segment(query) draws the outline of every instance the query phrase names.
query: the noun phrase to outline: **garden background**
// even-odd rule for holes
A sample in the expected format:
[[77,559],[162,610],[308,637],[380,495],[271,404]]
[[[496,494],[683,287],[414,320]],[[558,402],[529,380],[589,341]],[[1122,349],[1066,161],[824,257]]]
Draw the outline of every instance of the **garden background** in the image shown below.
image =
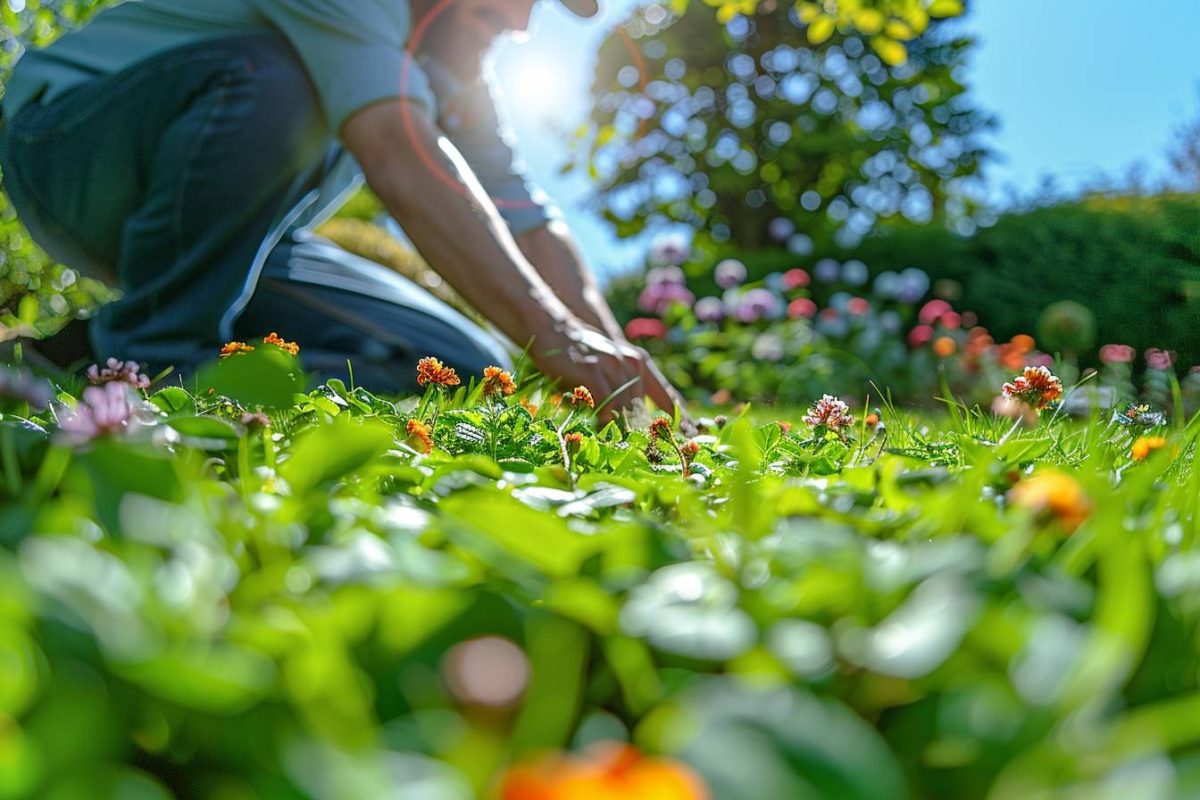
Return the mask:
[[[518,130],[535,145],[548,185],[585,202],[572,206],[629,337],[653,352],[691,403],[674,415],[642,408],[604,425],[587,387],[554,387],[528,369],[468,376],[423,363],[420,396],[386,398],[339,380],[309,386],[287,332],[231,347],[184,385],[119,362],[43,375],[27,344],[102,303],[110,291],[40,254],[0,196],[0,558],[0,798],[617,798],[1188,797],[1200,792],[1200,562],[1196,555],[1200,415],[1200,124],[1186,108],[1140,144],[1121,146],[1103,171],[1008,192],[994,174],[1003,124],[971,78],[987,0],[696,1],[613,9],[588,36],[599,48],[577,119],[546,129],[529,105],[554,99],[545,73],[575,29],[549,7],[531,43],[504,46],[497,65]],[[1197,11],[1175,1],[1134,20],[1123,4],[1099,2],[1044,12],[1095,50],[1060,53],[1073,70],[1102,58],[1121,79],[1095,98],[1120,108],[1120,85],[1160,98],[1156,76],[1179,73]],[[389,265],[456,302],[364,192],[321,232],[348,248]],[[84,0],[2,0],[4,61],[82,21],[98,4]],[[1162,53],[1121,46],[1122,27],[1141,42],[1161,40]],[[1022,23],[1042,32],[1032,4]]]

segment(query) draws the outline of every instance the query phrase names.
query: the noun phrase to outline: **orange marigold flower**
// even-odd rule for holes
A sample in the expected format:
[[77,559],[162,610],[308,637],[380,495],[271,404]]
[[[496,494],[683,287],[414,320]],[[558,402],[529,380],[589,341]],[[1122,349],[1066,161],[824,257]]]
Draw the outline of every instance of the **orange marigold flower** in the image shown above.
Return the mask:
[[433,444],[432,435],[429,426],[418,420],[412,419],[407,422],[406,429],[408,436],[407,443],[416,450],[422,453],[428,454],[432,449]]
[[583,442],[583,434],[579,432],[571,432],[564,435],[564,442],[570,451],[577,451]]
[[1061,472],[1048,469],[1020,482],[1009,491],[1008,496],[1014,506],[1028,510],[1041,520],[1057,522],[1065,533],[1073,533],[1091,513],[1092,503],[1081,485],[1073,477]]
[[954,354],[957,349],[957,344],[951,337],[943,336],[935,340],[933,347],[934,353],[939,357],[946,358]]
[[256,348],[239,341],[233,341],[225,344],[220,351],[220,357],[223,358],[239,353],[253,352]]
[[671,420],[663,416],[654,418],[649,427],[649,433],[652,439],[669,440],[673,438]]
[[536,417],[539,409],[538,405],[533,403],[526,397],[522,397],[519,401],[520,406],[526,410],[530,415]]
[[537,762],[510,768],[503,777],[497,794],[498,800],[563,800],[635,798],[642,800],[708,800],[710,794],[703,780],[685,764],[670,759],[647,757],[630,745],[615,743],[603,743],[592,748],[586,757],[571,755],[551,755]]
[[583,405],[589,408],[595,408],[595,401],[589,389],[584,386],[578,386],[571,392],[570,399],[572,405],[577,407]]
[[1164,437],[1156,436],[1142,436],[1135,440],[1131,447],[1131,456],[1134,461],[1144,461],[1153,451],[1166,447],[1167,441]]
[[1026,334],[1019,334],[1012,337],[1011,342],[1013,347],[1022,353],[1028,353],[1034,350],[1036,343],[1034,338]]
[[1003,384],[1002,396],[1008,399],[1020,401],[1039,411],[1062,396],[1063,392],[1062,382],[1043,366],[1025,367],[1022,375],[1017,377],[1011,382]]
[[292,355],[297,355],[300,348],[296,342],[289,342],[284,340],[275,332],[270,332],[262,341],[266,344],[271,344],[276,346]]
[[455,370],[434,357],[426,357],[419,360],[417,367],[417,381],[420,386],[433,385],[451,387],[459,385],[461,381]]
[[484,378],[482,394],[486,397],[497,395],[508,396],[516,392],[516,387],[511,373],[496,366],[487,366],[483,372]]

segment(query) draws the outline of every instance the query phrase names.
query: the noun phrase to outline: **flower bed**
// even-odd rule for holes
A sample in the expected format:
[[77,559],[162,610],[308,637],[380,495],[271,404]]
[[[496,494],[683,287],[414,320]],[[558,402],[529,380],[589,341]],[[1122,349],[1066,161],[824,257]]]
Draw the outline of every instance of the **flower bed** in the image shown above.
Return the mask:
[[88,374],[96,386],[54,391],[22,371],[0,371],[0,499],[0,798],[656,798],[1025,798],[1055,791],[1091,798],[1119,786],[1124,796],[1185,795],[1196,782],[1199,688],[1196,440],[1200,427],[1137,405],[1085,424],[1059,412],[1075,390],[1038,370],[1007,374],[1013,418],[957,407],[940,416],[861,408],[815,391],[799,408],[681,420],[647,414],[600,428],[587,387],[555,393],[530,373],[459,375],[433,359],[421,363],[424,396],[389,400],[333,380],[311,392],[298,390],[294,344],[274,336],[232,347],[189,390],[153,385],[135,366],[113,362]]

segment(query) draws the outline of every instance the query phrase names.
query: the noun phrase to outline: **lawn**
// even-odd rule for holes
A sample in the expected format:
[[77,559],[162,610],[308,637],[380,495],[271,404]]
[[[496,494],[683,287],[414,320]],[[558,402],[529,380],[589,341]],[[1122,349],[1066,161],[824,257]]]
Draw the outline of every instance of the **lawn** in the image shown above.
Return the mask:
[[510,800],[557,798],[884,798],[1181,797],[1200,791],[1200,669],[1195,449],[1200,424],[1135,406],[1079,418],[1060,412],[1068,397],[1017,382],[1013,419],[945,400],[940,411],[911,412],[880,402],[853,408],[813,396],[812,407],[693,409],[685,419],[642,412],[602,425],[587,391],[555,392],[530,371],[455,376],[426,363],[424,395],[385,398],[335,380],[305,392],[289,344],[273,339],[232,351],[184,388],[114,363],[54,388],[15,369],[4,374],[0,456],[0,798],[500,798]]

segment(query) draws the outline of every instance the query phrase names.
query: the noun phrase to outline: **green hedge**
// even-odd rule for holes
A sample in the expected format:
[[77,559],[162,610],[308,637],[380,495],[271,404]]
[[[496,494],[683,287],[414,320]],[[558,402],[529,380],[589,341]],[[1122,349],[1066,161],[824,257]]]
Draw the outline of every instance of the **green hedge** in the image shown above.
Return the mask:
[[1080,201],[1005,215],[994,225],[966,239],[939,228],[906,226],[870,239],[854,252],[876,271],[921,265],[934,278],[950,278],[962,284],[961,306],[976,311],[984,323],[999,336],[1033,332],[1038,315],[1056,301],[1072,300],[1086,305],[1096,315],[1099,346],[1112,341],[1131,345],[1141,351],[1154,346],[1178,351],[1181,366],[1200,363],[1200,195],[1165,195],[1150,197],[1091,197]]

